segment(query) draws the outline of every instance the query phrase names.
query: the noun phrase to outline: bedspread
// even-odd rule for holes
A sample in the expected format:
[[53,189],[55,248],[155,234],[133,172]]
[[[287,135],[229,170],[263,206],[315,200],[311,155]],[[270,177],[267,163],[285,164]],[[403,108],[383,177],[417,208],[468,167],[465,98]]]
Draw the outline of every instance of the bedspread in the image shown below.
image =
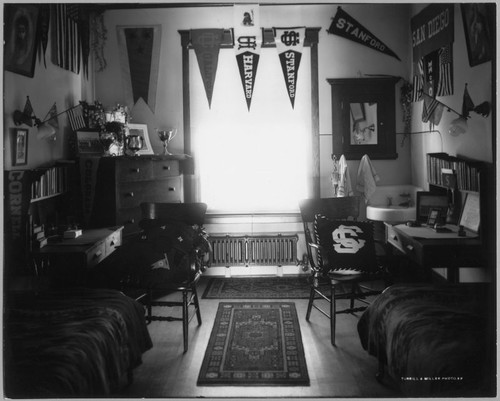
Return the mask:
[[6,300],[4,337],[5,383],[6,396],[18,398],[86,397],[107,396],[126,384],[130,371],[141,363],[142,353],[151,348],[152,344],[145,322],[143,307],[137,302],[114,290],[98,289],[72,289],[65,291],[49,292],[28,296],[16,296]]
[[495,352],[494,335],[487,315],[488,295],[487,286],[466,284],[442,286],[422,285],[399,285],[387,288],[365,311],[358,322],[358,331],[363,348],[385,365],[388,373],[399,384],[402,391],[409,396],[484,396],[488,394],[495,380],[492,356]]

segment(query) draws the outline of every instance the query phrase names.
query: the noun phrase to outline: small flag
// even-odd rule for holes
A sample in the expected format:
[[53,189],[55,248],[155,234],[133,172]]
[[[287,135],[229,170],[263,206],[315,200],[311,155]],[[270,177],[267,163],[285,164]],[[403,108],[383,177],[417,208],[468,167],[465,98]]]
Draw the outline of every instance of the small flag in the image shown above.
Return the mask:
[[78,129],[85,128],[86,126],[85,120],[83,116],[83,109],[81,105],[81,104],[77,106],[76,106],[68,111],[68,115],[71,128],[73,131],[77,131]]
[[413,85],[412,102],[416,102],[422,100],[423,87],[424,77],[423,62],[423,58],[420,58],[418,62],[414,67],[416,70],[413,77]]
[[475,106],[470,96],[468,91],[467,84],[465,86],[463,97],[462,111],[462,115],[465,117],[469,117],[469,112],[474,110]]
[[440,102],[434,98],[425,93],[424,94],[424,98],[422,116],[422,120],[425,124],[425,122],[430,122],[435,125],[439,125],[444,109],[444,105]]
[[452,53],[452,44],[442,47],[439,51],[439,70],[438,77],[437,96],[446,96],[453,95]]
[[57,110],[56,104],[55,102],[45,117],[44,120],[45,121],[49,124],[56,129],[60,128],[59,127],[57,116],[58,115]]
[[33,122],[31,118],[31,117],[33,113],[33,108],[29,98],[29,96],[27,96],[27,98],[23,112],[24,115],[30,118],[28,119],[26,119],[25,123],[31,127],[33,126]]

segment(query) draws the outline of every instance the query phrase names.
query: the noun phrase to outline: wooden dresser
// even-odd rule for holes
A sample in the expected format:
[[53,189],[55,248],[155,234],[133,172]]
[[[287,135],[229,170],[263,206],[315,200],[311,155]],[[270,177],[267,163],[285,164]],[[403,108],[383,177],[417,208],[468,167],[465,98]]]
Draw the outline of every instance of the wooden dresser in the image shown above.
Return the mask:
[[[124,237],[140,230],[138,224],[141,219],[140,203],[145,202],[184,202],[183,179],[184,166],[191,160],[183,155],[159,156],[150,156],[142,155],[134,157],[125,156],[113,157],[102,157],[98,161],[93,180],[95,190],[89,220],[89,227],[101,227],[111,225],[124,225],[123,233]],[[85,192],[86,184],[82,185]]]

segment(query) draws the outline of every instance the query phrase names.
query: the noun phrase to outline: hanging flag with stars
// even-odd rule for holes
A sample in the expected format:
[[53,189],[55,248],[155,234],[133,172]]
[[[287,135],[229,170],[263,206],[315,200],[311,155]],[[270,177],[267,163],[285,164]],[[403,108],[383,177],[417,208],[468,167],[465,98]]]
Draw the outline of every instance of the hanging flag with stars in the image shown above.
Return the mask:
[[288,94],[293,108],[294,108],[296,93],[298,72],[302,55],[302,50],[304,45],[305,35],[305,27],[301,27],[297,28],[274,28],[274,34],[276,46],[279,56],[286,85]]
[[250,5],[234,5],[234,29],[236,58],[243,87],[244,94],[248,109],[249,111],[254,89],[258,63],[260,56],[260,49],[262,42],[262,32],[259,21],[259,5],[252,4]]
[[413,77],[412,102],[416,102],[422,100],[423,93],[424,79],[424,73],[423,62],[424,62],[423,58],[420,58],[417,63],[413,65],[414,72]]
[[443,47],[438,50],[438,59],[439,67],[437,89],[437,96],[446,96],[453,95],[453,70],[452,59],[453,61],[452,52],[452,43],[451,43]]
[[330,34],[335,34],[358,43],[385,54],[394,57],[400,61],[400,58],[379,39],[348,14],[340,7],[338,7],[337,11],[327,32]]

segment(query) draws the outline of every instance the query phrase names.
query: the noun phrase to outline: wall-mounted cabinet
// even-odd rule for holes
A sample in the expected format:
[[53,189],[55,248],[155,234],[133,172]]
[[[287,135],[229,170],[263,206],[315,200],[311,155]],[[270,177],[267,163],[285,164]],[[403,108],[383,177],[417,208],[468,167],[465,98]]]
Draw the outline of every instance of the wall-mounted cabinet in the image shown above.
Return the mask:
[[332,101],[332,127],[333,153],[339,156],[343,154],[348,159],[360,159],[366,154],[373,159],[397,159],[395,133],[395,85],[399,78],[395,77],[384,77],[382,78],[330,79],[326,81],[331,85]]

